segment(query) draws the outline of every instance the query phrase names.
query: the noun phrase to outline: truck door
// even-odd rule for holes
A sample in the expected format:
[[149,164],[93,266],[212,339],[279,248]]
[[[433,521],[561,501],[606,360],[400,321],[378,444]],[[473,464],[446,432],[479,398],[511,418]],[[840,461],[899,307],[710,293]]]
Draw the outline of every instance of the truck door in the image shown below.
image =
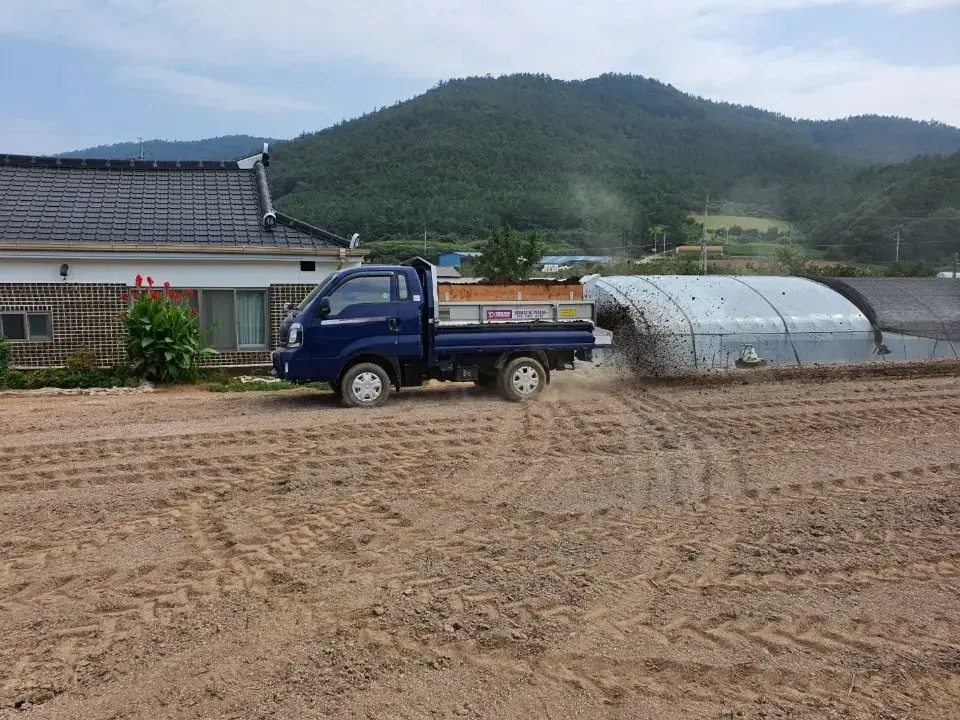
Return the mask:
[[328,293],[330,312],[325,316],[315,316],[305,340],[309,355],[317,361],[317,375],[325,379],[336,378],[344,362],[353,356],[364,353],[376,354],[388,357],[396,357],[397,343],[397,305],[393,295],[394,272],[372,271],[368,273],[351,274]]
[[409,360],[421,358],[423,353],[423,321],[422,316],[424,305],[423,291],[420,287],[415,273],[407,274],[401,272],[396,274],[397,286],[397,323],[398,327],[397,350],[397,357]]

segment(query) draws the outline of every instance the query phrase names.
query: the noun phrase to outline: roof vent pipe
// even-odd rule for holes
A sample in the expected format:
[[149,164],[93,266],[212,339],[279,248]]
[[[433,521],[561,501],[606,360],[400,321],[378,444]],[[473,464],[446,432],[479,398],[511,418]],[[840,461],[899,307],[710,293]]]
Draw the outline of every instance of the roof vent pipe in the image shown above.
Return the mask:
[[272,229],[277,223],[276,213],[273,207],[263,162],[257,162],[254,166],[257,179],[258,187],[261,203],[261,207],[264,212],[262,220],[263,226],[267,229]]

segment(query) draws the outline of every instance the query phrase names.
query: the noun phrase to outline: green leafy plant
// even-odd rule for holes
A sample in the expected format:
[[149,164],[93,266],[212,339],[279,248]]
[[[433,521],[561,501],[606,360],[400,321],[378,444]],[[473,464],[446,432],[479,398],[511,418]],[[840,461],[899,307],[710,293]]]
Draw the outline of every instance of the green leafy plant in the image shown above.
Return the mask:
[[141,275],[137,275],[129,309],[121,314],[126,330],[126,353],[130,370],[140,377],[162,383],[196,379],[199,375],[200,357],[217,355],[217,351],[203,346],[201,333],[195,311],[189,305],[188,299],[192,291],[185,295],[172,290],[169,282],[164,282],[162,289],[154,289],[154,280],[149,276],[145,280]]
[[24,372],[7,368],[0,371],[0,386],[4,389],[23,389],[27,387],[27,378]]
[[801,250],[794,246],[783,246],[776,249],[774,256],[775,263],[782,272],[788,275],[795,276],[800,276],[806,274],[808,268],[808,264]]
[[539,234],[535,232],[520,234],[509,227],[500,227],[478,248],[482,254],[475,262],[475,269],[481,275],[489,279],[498,279],[512,281],[529,278],[541,259],[545,246]]
[[0,374],[9,366],[12,353],[10,344],[5,335],[0,331]]
[[46,368],[39,370],[22,371],[7,369],[0,372],[0,389],[36,389],[49,387],[62,388],[109,388],[127,385],[131,379],[126,368],[119,366],[110,368],[102,368],[85,371],[75,371],[65,367],[57,368]]
[[65,365],[67,370],[73,373],[81,373],[92,372],[96,367],[96,359],[94,354],[88,351],[83,351],[72,355],[67,358]]

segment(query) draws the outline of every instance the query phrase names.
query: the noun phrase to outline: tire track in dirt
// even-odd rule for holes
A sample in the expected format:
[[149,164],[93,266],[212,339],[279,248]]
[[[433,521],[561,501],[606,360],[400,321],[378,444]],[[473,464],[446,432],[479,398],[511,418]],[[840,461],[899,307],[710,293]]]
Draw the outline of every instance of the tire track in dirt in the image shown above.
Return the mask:
[[841,393],[833,397],[805,398],[786,400],[771,397],[763,400],[728,403],[710,403],[690,404],[684,408],[688,413],[719,414],[728,414],[735,411],[758,411],[762,414],[777,414],[782,410],[795,408],[804,409],[836,406],[848,410],[854,409],[858,411],[871,407],[884,410],[904,404],[911,406],[918,404],[935,405],[942,408],[948,415],[960,410],[960,392],[948,390],[933,391],[925,392],[878,392],[872,395],[860,392]]
[[[341,561],[345,528],[364,523],[372,536],[396,536],[396,530],[408,524],[389,504],[388,488],[404,486],[430,472],[429,448],[443,448],[442,462],[462,463],[476,456],[468,451],[491,430],[473,423],[427,424],[413,440],[413,449],[397,450],[390,433],[405,423],[374,423],[385,434],[376,443],[365,443],[359,454],[354,441],[333,441],[321,431],[301,432],[284,444],[282,433],[233,433],[229,439],[236,443],[249,440],[241,454],[219,451],[194,459],[175,473],[152,474],[152,482],[169,480],[187,474],[196,481],[191,487],[174,490],[167,510],[137,522],[146,526],[175,524],[185,536],[197,561],[178,568],[176,580],[151,584],[149,574],[132,581],[114,573],[85,577],[87,594],[96,594],[106,587],[126,605],[111,625],[84,626],[78,634],[93,641],[81,646],[68,631],[69,640],[54,645],[53,656],[73,658],[74,663],[143,631],[154,622],[174,622],[234,591],[264,596],[298,591],[297,566],[319,561],[348,573],[356,563]],[[181,456],[149,453],[176,446],[188,452],[217,450],[210,436],[167,437],[141,448],[142,464],[109,465],[114,454],[102,452],[94,443],[79,443],[73,449],[88,462],[75,476],[57,478],[53,472],[18,473],[2,488],[13,493],[69,487],[96,487],[144,480],[140,473],[149,466],[173,464]],[[380,480],[385,455],[391,457],[391,479],[374,488],[332,494],[306,512],[300,507],[284,505],[293,478],[329,470],[334,460],[340,477],[361,476],[363,483]],[[26,585],[4,601],[33,607],[81,600],[42,585]],[[21,664],[25,678],[52,673],[64,677],[72,674],[70,666],[32,658]],[[234,528],[252,528],[258,542],[245,545]],[[24,678],[7,678],[7,695]],[[270,452],[251,452],[258,447],[271,447]],[[57,539],[47,537],[46,552]],[[93,530],[89,527],[72,529],[73,533]],[[22,565],[31,555],[16,558]]]
[[[130,479],[152,465],[165,501],[69,519],[43,517],[35,529],[21,521],[0,539],[17,557],[0,561],[0,635],[0,704],[81,688],[116,693],[100,673],[110,657],[127,658],[160,627],[186,638],[194,623],[241,599],[257,612],[296,619],[297,627],[260,640],[276,650],[297,649],[305,637],[346,657],[363,657],[384,684],[403,672],[440,672],[448,668],[497,684],[522,677],[544,688],[573,687],[616,706],[639,696],[751,707],[763,697],[772,709],[856,707],[861,715],[910,706],[903,689],[870,669],[897,672],[892,658],[904,658],[915,685],[934,708],[958,697],[949,639],[959,630],[949,607],[913,620],[906,609],[880,605],[859,619],[807,607],[808,596],[869,606],[869,593],[949,599],[960,565],[952,502],[960,470],[949,450],[927,463],[920,450],[899,460],[895,422],[866,438],[857,427],[800,447],[758,447],[727,434],[705,435],[681,398],[661,389],[621,401],[617,394],[490,407],[478,404],[414,426],[387,413],[265,433],[243,430],[145,438],[139,452],[97,457],[95,439],[73,447],[85,459],[66,465],[32,447],[36,464],[7,455],[0,488],[13,503],[37,496],[105,493],[141,486]],[[783,480],[783,458],[801,466],[817,446],[825,468],[853,455],[844,436],[876,451],[872,470],[832,477],[814,471]],[[156,535],[156,561],[90,568],[77,563]],[[956,434],[948,421],[929,436],[951,442]],[[809,439],[803,426],[781,432],[782,439]],[[908,429],[920,431],[928,416],[919,410]],[[371,686],[349,678],[337,687],[369,690]],[[825,512],[837,522],[812,535]],[[261,690],[233,688],[254,701]],[[793,545],[800,554],[769,555]],[[851,691],[850,667],[862,674]],[[60,607],[60,620],[41,614]],[[340,695],[345,713],[352,695]]]

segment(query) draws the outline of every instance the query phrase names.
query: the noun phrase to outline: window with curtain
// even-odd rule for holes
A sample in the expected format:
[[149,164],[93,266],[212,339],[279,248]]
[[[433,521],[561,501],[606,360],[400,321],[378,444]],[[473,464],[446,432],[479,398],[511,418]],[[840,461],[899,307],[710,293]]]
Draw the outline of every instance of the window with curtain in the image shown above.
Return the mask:
[[262,347],[267,345],[266,312],[266,300],[265,293],[261,291],[236,291],[237,341],[238,347]]
[[234,290],[203,290],[201,294],[200,307],[200,328],[205,334],[205,342],[210,346],[216,349],[231,349],[236,347],[236,323],[234,309]]
[[262,290],[200,289],[189,302],[192,308],[198,311],[200,328],[203,335],[205,344],[219,350],[267,347],[268,325],[266,292]]

